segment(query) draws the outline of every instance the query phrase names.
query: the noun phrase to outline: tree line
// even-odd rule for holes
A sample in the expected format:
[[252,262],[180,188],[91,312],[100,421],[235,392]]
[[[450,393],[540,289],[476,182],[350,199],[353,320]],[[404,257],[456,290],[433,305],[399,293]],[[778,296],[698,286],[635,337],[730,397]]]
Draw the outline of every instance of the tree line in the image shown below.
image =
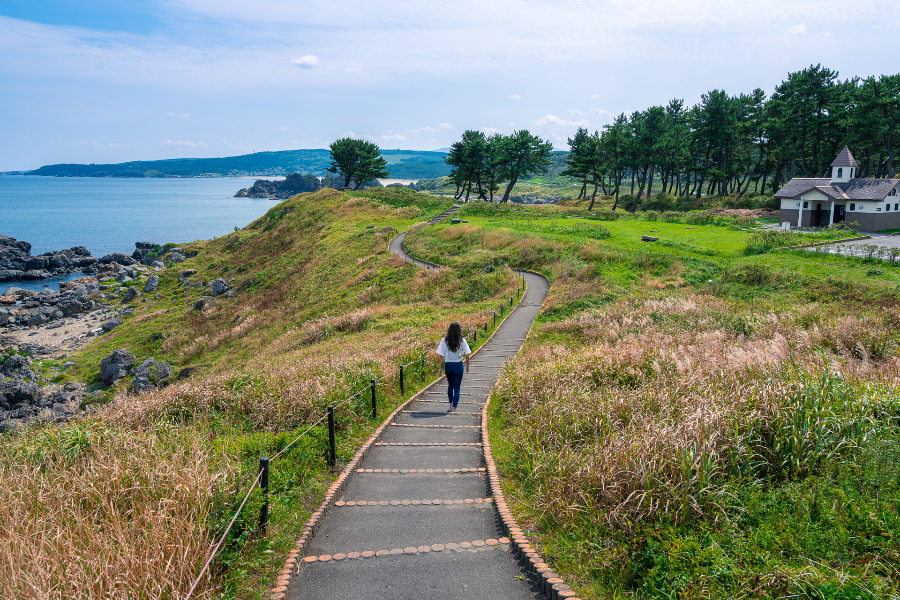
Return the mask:
[[677,196],[726,195],[745,196],[752,185],[755,194],[773,193],[793,177],[829,177],[831,162],[846,143],[860,164],[859,177],[894,178],[895,146],[900,135],[900,74],[838,80],[838,72],[816,65],[791,74],[768,96],[759,87],[749,94],[731,96],[719,89],[702,95],[700,102],[689,108],[679,99],[627,115],[622,114],[594,134],[581,127],[570,140],[565,174],[582,182],[579,198],[586,197],[591,186],[591,209],[598,190],[615,197],[616,208],[622,187],[629,184],[632,196],[629,210],[635,211],[643,195],[648,198],[655,180],[661,183],[661,193]]

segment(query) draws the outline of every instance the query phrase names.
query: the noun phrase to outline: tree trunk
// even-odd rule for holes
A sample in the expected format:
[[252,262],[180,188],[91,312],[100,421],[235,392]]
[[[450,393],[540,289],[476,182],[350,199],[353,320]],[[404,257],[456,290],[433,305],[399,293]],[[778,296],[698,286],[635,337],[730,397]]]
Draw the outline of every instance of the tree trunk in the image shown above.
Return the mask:
[[634,213],[636,210],[640,199],[643,193],[644,188],[647,181],[648,172],[645,170],[642,177],[639,178],[639,188],[638,193],[633,199],[631,207],[629,208],[629,212]]
[[635,177],[635,171],[632,167],[631,172],[631,192],[630,192],[632,196],[634,195]]
[[512,190],[515,185],[517,181],[517,177],[514,177],[509,183],[500,202],[505,203],[507,202]]
[[594,188],[590,204],[588,210],[590,212],[593,208],[594,204],[598,185],[595,178],[594,183]]

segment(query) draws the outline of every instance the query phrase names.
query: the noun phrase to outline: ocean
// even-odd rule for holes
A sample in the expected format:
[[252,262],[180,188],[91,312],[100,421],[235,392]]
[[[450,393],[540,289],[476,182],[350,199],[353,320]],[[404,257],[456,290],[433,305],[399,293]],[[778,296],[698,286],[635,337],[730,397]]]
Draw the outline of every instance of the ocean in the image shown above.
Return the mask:
[[[256,178],[69,178],[0,175],[0,233],[32,244],[32,255],[84,245],[96,258],[117,251],[131,255],[137,241],[182,243],[218,237],[250,223],[279,202],[275,200],[232,197],[239,189],[252,186]],[[75,274],[67,277],[55,277],[51,280],[7,282],[0,283],[0,292],[11,285],[39,291],[48,287],[58,291],[58,281],[66,281],[81,276]]]

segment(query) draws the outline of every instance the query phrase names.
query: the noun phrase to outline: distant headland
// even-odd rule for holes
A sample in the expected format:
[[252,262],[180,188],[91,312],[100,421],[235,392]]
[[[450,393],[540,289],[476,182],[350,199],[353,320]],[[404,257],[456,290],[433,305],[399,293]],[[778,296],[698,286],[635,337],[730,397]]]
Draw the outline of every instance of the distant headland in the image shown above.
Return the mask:
[[[228,177],[251,176],[285,176],[297,172],[325,176],[329,158],[329,149],[302,149],[273,152],[260,152],[239,156],[211,158],[189,158],[147,161],[136,161],[114,164],[62,164],[46,165],[34,170],[5,173],[9,175],[13,174],[62,177],[107,177],[130,178],[163,177]],[[400,150],[380,150],[387,161],[392,177],[411,180],[432,179],[448,175],[451,169],[444,161],[445,152],[432,151]]]

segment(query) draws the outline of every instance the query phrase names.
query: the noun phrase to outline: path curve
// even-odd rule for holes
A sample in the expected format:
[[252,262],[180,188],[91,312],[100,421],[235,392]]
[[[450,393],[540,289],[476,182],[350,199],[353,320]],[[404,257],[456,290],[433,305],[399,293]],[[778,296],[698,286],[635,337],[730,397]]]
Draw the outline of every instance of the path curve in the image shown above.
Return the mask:
[[[342,600],[433,600],[466,597],[500,600],[536,600],[544,597],[504,534],[487,475],[484,451],[483,410],[504,364],[518,353],[549,289],[549,282],[541,275],[524,272],[527,289],[522,301],[471,359],[471,372],[464,377],[458,414],[447,414],[446,381],[443,377],[385,422],[380,434],[342,486],[305,547],[305,557],[289,586],[289,599]],[[425,269],[438,266],[412,258],[403,248],[404,232],[390,241],[391,252]]]

